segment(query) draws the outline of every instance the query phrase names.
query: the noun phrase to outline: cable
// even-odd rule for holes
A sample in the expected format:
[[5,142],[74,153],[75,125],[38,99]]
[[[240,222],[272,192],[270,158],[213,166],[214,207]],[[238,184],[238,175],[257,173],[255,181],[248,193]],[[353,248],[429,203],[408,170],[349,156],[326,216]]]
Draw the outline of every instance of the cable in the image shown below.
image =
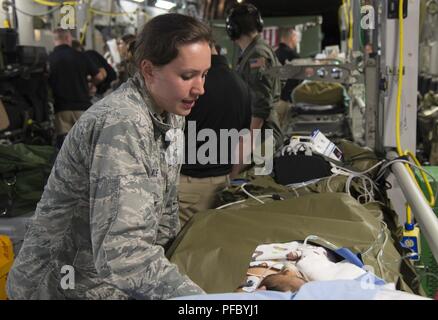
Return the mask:
[[335,175],[331,175],[327,180],[327,184],[326,184],[329,191],[329,192],[333,193],[334,192],[331,187],[330,184],[331,180],[335,177],[339,176],[339,174],[333,174]]
[[[382,167],[377,176],[376,181],[380,180],[381,178],[384,174],[384,170],[389,166],[396,162],[400,162],[405,163],[415,168],[421,172],[424,173],[429,176],[432,180],[435,187],[435,193],[433,196],[434,200],[438,198],[438,182],[435,177],[422,167],[414,164],[406,160],[400,159],[396,159],[391,161],[390,161]],[[418,183],[415,178],[415,182],[419,188]],[[427,181],[425,178],[423,180]],[[424,176],[423,173],[422,176]]]
[[57,6],[52,9],[49,10],[49,11],[42,13],[36,13],[32,14],[24,11],[23,10],[18,8],[16,4],[10,3],[11,7],[15,8],[15,10],[24,15],[34,17],[39,17],[48,15],[60,9],[61,7],[62,6]]
[[369,168],[363,171],[354,171],[338,165],[332,163],[333,166],[344,171],[349,172],[347,173],[358,175],[362,175],[366,174],[370,172],[388,160],[381,160],[376,164]]
[[[75,1],[64,1],[58,2],[43,0],[32,0],[36,3],[45,6],[56,7],[60,7],[64,5],[70,5],[74,6],[79,4],[79,2]],[[96,8],[90,7],[88,10],[94,14],[98,15],[115,16],[122,16],[132,14],[134,14],[139,10],[137,9],[132,12],[111,12],[100,10]]]
[[295,154],[298,152],[305,152],[312,151],[310,146],[305,143],[301,142],[294,145],[290,145],[290,144],[283,147],[281,151],[281,155],[284,156],[287,151],[288,155]]
[[348,0],[349,18],[349,31],[348,46],[351,53],[353,50],[353,9],[351,5],[351,0]]
[[[337,176],[341,174],[347,176],[346,189],[345,191],[351,196],[350,187],[352,181],[357,178],[361,179],[364,194],[360,195],[357,199],[362,203],[361,200],[363,197],[365,203],[372,201],[374,201],[374,189],[378,190],[378,188],[371,178],[365,175],[372,171],[384,163],[387,160],[382,160],[366,170],[362,172],[357,172],[346,168],[339,165],[338,162],[332,159],[325,157],[337,171],[336,173],[332,168],[333,175],[329,176],[327,182],[327,187],[330,192],[334,192],[330,184],[332,179]],[[290,154],[295,153],[299,151],[307,151],[308,145],[304,143],[297,143],[292,145],[290,144],[284,147],[281,152],[282,156],[284,156],[286,152]],[[297,187],[293,184],[291,184],[286,187],[290,187],[294,192]],[[303,146],[305,150],[300,150]],[[371,189],[368,188],[369,185]]]
[[241,200],[225,204],[214,209],[218,210],[223,209],[230,206],[241,203],[248,201],[245,199],[243,200]]
[[414,252],[411,252],[405,255],[400,257],[400,258],[389,261],[383,263],[384,265],[389,266],[395,263],[399,263],[403,260],[407,258],[409,258],[413,257],[418,256],[418,254]]
[[347,44],[348,52],[351,53],[353,49],[353,14],[351,4],[351,0],[342,0],[343,12],[347,30],[348,30],[348,35]]
[[376,257],[377,263],[379,267],[380,272],[380,276],[383,278],[384,277],[383,268],[383,251],[388,239],[388,236],[386,232],[387,226],[385,222],[384,221],[380,221],[382,227],[377,238],[369,248],[364,251],[364,252],[360,254],[363,256],[367,255],[379,244],[381,237],[382,239],[382,235],[384,236],[384,240],[382,245],[380,248],[378,253]]
[[[225,204],[214,209],[216,210],[223,209],[225,208],[233,205],[242,203],[247,201],[249,199],[242,199],[244,200],[240,200],[233,202]],[[257,197],[260,199],[261,198],[273,198],[273,195],[262,195]]]
[[[401,102],[403,86],[404,54],[404,21],[403,14],[404,0],[399,0],[399,10],[398,14],[399,24],[399,55],[398,76],[398,80],[396,114],[396,145],[397,153],[401,156],[406,156],[410,157],[414,161],[417,166],[422,167],[418,160],[412,152],[408,150],[403,151],[401,144],[400,120],[401,116]],[[431,186],[427,179],[421,170],[422,176],[426,185],[426,188],[428,192],[430,197],[428,201],[431,207],[433,207],[435,203],[435,198]],[[406,222],[408,224],[413,224],[413,220],[411,214],[411,210],[407,209]],[[409,166],[405,165],[406,168],[420,190],[418,183],[413,172]]]
[[353,43],[352,20],[351,4],[350,0],[347,3],[346,0],[342,0],[342,4],[344,17],[346,29],[348,30],[347,46],[348,52],[351,52],[353,45],[352,46]]
[[[138,12],[139,8],[138,8],[131,12],[127,12],[120,3],[120,1],[117,1],[116,3],[121,11],[123,11],[124,12],[120,12],[106,11],[100,10],[96,8],[90,7],[89,10],[92,13],[98,15],[109,16],[113,17],[131,15],[131,14],[135,14]],[[112,10],[112,5],[110,9]]]
[[[377,186],[371,178],[366,175],[367,174],[383,164],[387,160],[382,160],[377,163],[371,167],[361,172],[357,172],[340,166],[333,163],[331,163],[333,167],[337,169],[336,175],[346,175],[347,179],[345,185],[345,191],[348,195],[352,196],[350,191],[352,183],[354,179],[361,179],[362,188],[358,189],[363,191],[363,194],[359,195],[357,199],[360,203],[360,199],[365,198],[364,203],[374,201],[374,189],[378,190]],[[330,182],[333,177],[332,175],[327,182],[327,186],[330,192],[334,192],[333,191],[330,186]]]
[[344,161],[344,163],[353,163],[354,161],[369,160],[377,160],[375,161],[385,160],[384,158],[373,155],[368,154],[369,152],[370,151],[365,151],[351,157],[350,158],[348,161]]
[[342,9],[344,17],[346,29],[349,25],[349,18],[347,10],[346,0],[342,0]]
[[240,188],[245,194],[254,199],[262,204],[264,204],[264,202],[255,196],[250,193],[244,188],[248,183],[243,183],[245,184],[242,184]]
[[385,239],[383,243],[377,256],[377,262],[379,266],[380,272],[380,274],[382,278],[384,277],[383,266],[382,267],[383,259],[383,254],[385,246],[388,240],[388,236],[386,232],[387,226],[385,222],[384,221],[380,221],[383,226],[384,233]]
[[299,193],[297,192],[295,188],[290,188],[290,190],[292,190],[298,199],[299,196],[300,197]]
[[73,5],[73,6],[78,4],[78,2],[76,1],[65,1],[57,2],[45,0],[33,0],[33,2],[44,6],[50,6],[52,7],[64,5]]
[[80,33],[80,37],[79,41],[81,45],[83,45],[85,41],[86,34],[88,29],[88,26],[90,21],[90,17],[89,16],[82,27],[81,26]]
[[421,166],[419,166],[410,162],[410,161],[402,159],[395,159],[388,162],[380,169],[378,174],[376,180],[379,180],[384,174],[385,173],[380,171],[383,171],[388,167],[392,165],[393,163],[400,162],[407,164],[423,172],[432,178],[435,183],[437,182],[435,177],[432,175],[425,169]]
[[432,277],[437,280],[438,280],[438,275],[434,273],[430,272],[424,271],[417,267],[418,268],[414,268],[417,270],[418,274],[414,279],[415,281],[419,281],[420,280],[424,277]]
[[317,240],[323,243],[328,248],[334,251],[335,251],[341,248],[337,246],[325,239],[315,235],[310,235],[306,237],[303,243],[305,245],[309,245],[306,243],[310,240]]
[[[366,199],[364,203],[368,203],[369,202],[374,201],[374,189],[378,190],[377,186],[371,178],[365,175],[349,175],[346,182],[345,188],[345,192],[351,196],[352,196],[350,190],[352,181],[357,178],[361,179],[362,185],[362,189],[359,186],[359,190],[364,190],[363,191],[364,193],[358,197],[358,200],[363,197]],[[370,189],[368,189],[368,187],[367,183],[369,183]]]
[[[303,188],[313,184],[316,184],[321,182],[325,180],[329,180],[333,177],[338,176],[336,175],[332,175],[330,176],[321,178],[310,180],[306,182],[301,183],[297,183],[289,184],[284,187],[286,187],[291,190],[299,197],[299,193],[295,190],[298,189]],[[334,192],[328,185],[329,190],[333,193]]]
[[295,193],[297,197],[299,197],[299,193],[296,190],[307,186],[321,182],[321,181],[326,179],[330,177],[322,177],[324,178],[319,178],[310,180],[300,183],[294,183],[286,185],[284,186],[287,188],[291,190]]
[[[433,194],[434,199],[438,199],[438,182],[435,177],[422,167],[403,159],[395,159],[393,160],[388,162],[383,166],[382,167],[377,175],[376,181],[380,180],[384,174],[384,170],[389,166],[396,162],[401,162],[413,167],[429,176],[433,181],[436,190],[434,196]],[[427,179],[423,179],[426,180],[427,182]],[[418,187],[418,182],[417,185]]]
[[[416,157],[411,151],[405,151],[407,156],[409,156],[414,162],[417,168],[421,168],[420,171],[421,169],[420,173],[426,185],[427,190],[430,196],[429,203],[431,207],[434,207],[436,199],[436,196],[433,195],[433,191],[431,187],[429,182],[424,174],[423,175],[424,171],[422,168],[421,164]],[[417,179],[414,180],[417,182],[417,186],[419,187],[417,180]]]
[[139,10],[137,9],[132,12],[112,12],[104,11],[94,8],[89,8],[89,11],[93,13],[93,14],[107,16],[113,16],[111,17],[118,16],[123,16],[127,15],[134,14]]
[[379,242],[380,238],[381,238],[384,231],[385,231],[382,225],[382,229],[381,227],[379,234],[376,239],[372,244],[372,245],[360,254],[365,255],[366,255],[372,251],[376,246]]

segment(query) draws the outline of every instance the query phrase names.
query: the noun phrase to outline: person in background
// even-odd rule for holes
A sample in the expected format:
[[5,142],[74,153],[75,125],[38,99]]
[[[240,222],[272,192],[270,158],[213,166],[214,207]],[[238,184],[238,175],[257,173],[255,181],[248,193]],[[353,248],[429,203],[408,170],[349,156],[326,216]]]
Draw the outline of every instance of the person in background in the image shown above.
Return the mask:
[[108,64],[115,70],[116,70],[116,65],[111,54],[111,52],[107,43],[105,43],[103,47],[104,52],[103,56]]
[[[221,128],[227,130],[234,129],[238,131],[245,128],[249,129],[251,117],[251,93],[247,85],[235,72],[230,69],[226,57],[218,54],[215,46],[212,46],[211,67],[206,77],[205,88],[206,93],[198,99],[191,113],[186,117],[185,136],[185,152],[186,158],[181,170],[179,190],[180,218],[181,224],[185,224],[197,212],[217,207],[219,202],[218,193],[229,185],[229,177],[232,167],[232,155],[233,149],[228,143],[228,138],[222,142],[220,132]],[[213,130],[217,137],[217,143],[216,154],[208,154],[209,158],[216,158],[216,163],[201,163],[197,157],[195,163],[189,164],[190,155],[197,155],[200,147],[209,142],[197,141],[198,132],[205,129]],[[226,146],[228,154],[225,163],[221,163],[221,154],[225,149],[220,146]],[[192,126],[197,128],[192,131],[188,129]],[[189,133],[196,133],[196,136],[189,136]],[[192,144],[193,148],[189,149]]]
[[101,70],[96,66],[82,53],[72,48],[72,36],[69,30],[59,28],[54,31],[54,38],[55,48],[48,58],[49,64],[49,84],[53,94],[55,114],[55,129],[57,137],[57,145],[60,149],[66,135],[70,130],[85,110],[91,106],[91,99],[89,93],[89,88],[87,76],[91,78],[91,82],[96,85],[104,80],[106,76],[105,70]]
[[89,83],[90,87],[90,94],[93,98],[92,97],[93,102],[100,100],[111,87],[111,83],[117,79],[117,75],[115,71],[107,61],[100,53],[95,50],[85,50],[78,40],[73,40],[72,45],[73,48],[81,52],[84,52],[88,59],[101,70],[103,69],[106,75],[105,79],[96,86],[91,82]]
[[[255,129],[261,129],[263,133],[267,128],[273,131],[274,144],[277,151],[282,145],[283,141],[283,136],[280,127],[277,113],[275,109],[280,97],[281,86],[279,78],[266,75],[263,70],[280,65],[271,47],[262,39],[260,34],[263,29],[263,21],[259,11],[254,5],[246,3],[241,3],[232,7],[226,19],[226,30],[230,39],[234,41],[241,49],[241,53],[236,68],[237,72],[249,86],[254,93],[255,97],[252,110],[252,116],[250,128],[254,140]],[[243,165],[237,165],[233,168],[232,175],[234,179],[244,167]]]
[[131,77],[134,73],[132,60],[133,58],[132,54],[133,52],[133,44],[135,44],[135,39],[136,39],[135,35],[131,34],[127,34],[122,36],[118,43],[118,50],[120,55],[121,61],[117,67],[118,71],[118,85],[119,85],[127,81],[129,77]]
[[293,28],[280,28],[279,33],[280,40],[279,45],[275,53],[279,60],[282,65],[286,64],[287,61],[291,61],[295,59],[299,59],[300,57],[296,50],[298,42],[298,35],[297,31]]
[[[280,28],[279,32],[280,42],[278,47],[275,53],[279,60],[282,65],[284,65],[295,59],[299,59],[300,57],[296,50],[297,45],[298,41],[298,33],[292,28]],[[288,113],[291,106],[292,99],[291,95],[294,88],[300,84],[301,80],[292,79],[288,79],[283,85],[280,98],[281,100],[278,106],[277,110],[280,122],[282,129],[284,128]]]

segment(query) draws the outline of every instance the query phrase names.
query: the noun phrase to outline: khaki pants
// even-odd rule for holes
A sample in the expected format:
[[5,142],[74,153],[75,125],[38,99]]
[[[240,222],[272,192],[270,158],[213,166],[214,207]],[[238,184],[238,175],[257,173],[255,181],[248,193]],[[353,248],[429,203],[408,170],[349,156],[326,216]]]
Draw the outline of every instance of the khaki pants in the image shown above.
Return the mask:
[[179,193],[179,214],[181,226],[182,228],[190,219],[190,218],[198,212],[214,208],[218,205],[218,193],[229,185],[229,175],[224,176],[200,178],[195,178],[183,175],[180,176]]
[[280,128],[283,132],[284,131],[286,124],[287,126],[288,115],[291,105],[290,103],[286,101],[280,100],[274,107],[277,113],[279,121]]
[[75,123],[80,117],[84,112],[85,111],[60,111],[55,114],[55,126],[56,134],[59,135],[64,135],[68,133]]
[[10,125],[9,117],[3,104],[1,100],[0,101],[0,131],[3,130],[7,129]]

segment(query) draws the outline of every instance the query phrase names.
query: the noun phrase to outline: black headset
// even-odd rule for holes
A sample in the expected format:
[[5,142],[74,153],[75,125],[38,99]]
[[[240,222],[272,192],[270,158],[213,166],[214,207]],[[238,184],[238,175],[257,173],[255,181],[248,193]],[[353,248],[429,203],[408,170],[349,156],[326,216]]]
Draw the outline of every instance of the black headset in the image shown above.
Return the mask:
[[242,28],[239,24],[239,18],[248,15],[254,18],[257,32],[261,32],[263,29],[263,20],[259,11],[254,5],[246,3],[242,3],[244,4],[239,4],[231,9],[226,19],[226,29],[227,33],[231,40],[235,40],[239,38],[242,34]]

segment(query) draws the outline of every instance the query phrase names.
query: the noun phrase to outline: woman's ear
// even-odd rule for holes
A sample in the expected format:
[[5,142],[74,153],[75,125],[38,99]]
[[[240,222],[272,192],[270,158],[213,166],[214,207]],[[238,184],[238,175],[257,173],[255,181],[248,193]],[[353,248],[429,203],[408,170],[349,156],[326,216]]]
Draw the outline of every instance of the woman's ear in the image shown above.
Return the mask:
[[149,82],[153,80],[153,65],[150,61],[145,59],[145,60],[142,61],[140,67],[140,71],[145,80]]

